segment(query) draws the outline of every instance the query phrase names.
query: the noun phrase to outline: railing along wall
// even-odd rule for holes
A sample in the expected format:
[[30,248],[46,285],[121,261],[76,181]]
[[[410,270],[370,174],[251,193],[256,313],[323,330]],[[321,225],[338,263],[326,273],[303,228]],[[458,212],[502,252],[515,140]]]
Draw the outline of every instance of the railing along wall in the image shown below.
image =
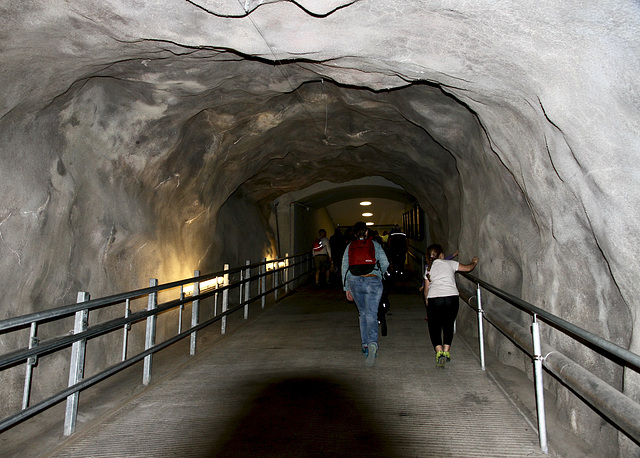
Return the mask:
[[[640,356],[500,289],[468,273],[458,273],[475,285],[476,295],[471,295],[461,292],[460,297],[477,313],[479,355],[481,367],[485,371],[484,329],[484,321],[489,323],[532,359],[534,367],[534,382],[540,448],[544,453],[548,452],[544,398],[543,369],[584,400],[591,409],[601,414],[636,443],[640,443],[640,404],[630,398],[549,345],[541,341],[540,322],[545,323],[562,332],[572,339],[596,351],[614,363],[640,373]],[[482,304],[482,290],[499,298],[507,304],[531,315],[531,329],[524,328],[497,310],[486,310]],[[424,266],[424,254],[418,252],[409,258]]]
[[[240,310],[244,310],[244,319],[248,319],[250,303],[260,300],[263,309],[270,294],[277,303],[280,294],[285,294],[311,272],[313,267],[311,255],[307,253],[253,264],[248,261],[242,266],[231,268],[225,264],[224,270],[204,275],[195,270],[194,277],[160,285],[156,279],[151,279],[149,287],[102,298],[91,300],[88,292],[78,292],[77,303],[0,321],[0,337],[21,336],[29,329],[29,337],[25,347],[16,349],[0,356],[0,373],[21,365],[25,366],[24,387],[22,391],[22,409],[0,420],[0,432],[40,413],[66,399],[64,434],[69,435],[75,431],[80,392],[143,360],[142,382],[146,385],[151,382],[153,354],[185,338],[190,337],[189,354],[195,356],[198,331],[220,321],[222,335],[226,333],[227,317]],[[42,358],[55,354],[59,356],[70,347],[68,387],[34,404],[30,402],[35,367]],[[89,377],[83,377],[88,343],[91,339],[119,331],[123,333],[121,361]],[[170,311],[175,311],[177,332],[161,342],[155,342],[158,316]],[[68,321],[69,317],[74,317],[73,331],[40,341],[37,328],[44,324]],[[136,323],[146,324],[144,350],[128,357],[131,326]],[[89,325],[89,313],[114,307],[124,308],[122,317]],[[201,300],[213,300],[211,317],[203,318],[200,312]],[[146,309],[132,312],[131,303],[146,299]],[[182,319],[187,304],[191,305],[190,325],[186,326]],[[159,294],[169,295],[177,298],[158,303]]]
[[413,263],[416,267],[416,271],[421,277],[424,275],[426,267],[425,256],[422,252],[410,244],[409,243],[408,254],[407,260],[408,258],[409,263]]

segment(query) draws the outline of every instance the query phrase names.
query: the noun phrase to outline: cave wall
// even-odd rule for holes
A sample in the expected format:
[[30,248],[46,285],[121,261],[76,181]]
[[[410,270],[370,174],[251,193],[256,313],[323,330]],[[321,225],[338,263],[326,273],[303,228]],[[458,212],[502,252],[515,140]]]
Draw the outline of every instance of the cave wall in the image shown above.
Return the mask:
[[[477,275],[564,318],[579,317],[581,326],[638,353],[640,346],[637,324],[639,288],[634,273],[638,268],[638,162],[640,18],[635,1],[525,5],[513,1],[487,5],[474,1],[447,7],[437,2],[258,2],[186,2],[168,7],[163,2],[137,3],[115,1],[29,5],[11,1],[2,7],[3,41],[0,111],[0,285],[4,293],[0,319],[74,302],[76,291],[90,291],[94,298],[147,285],[150,277],[168,281],[276,252],[271,203],[282,195],[324,180],[342,182],[368,176],[382,176],[412,193],[428,214],[431,240],[460,251],[460,261],[479,255]],[[612,366],[546,327],[546,340],[631,397],[640,399],[639,375]],[[569,397],[563,398],[572,426],[588,440],[604,440],[612,450],[618,445],[615,430],[602,433],[603,421]],[[527,362],[509,355],[508,347],[491,335],[495,350],[508,362],[526,369]],[[3,400],[19,373],[0,388]],[[2,348],[14,348],[12,339],[0,339]],[[509,310],[505,312],[524,325],[527,320]],[[247,234],[234,235],[236,227],[251,227]],[[106,343],[107,352],[117,347],[116,340]],[[66,324],[43,332],[63,332]]]
[[[252,263],[261,262],[263,258],[274,259],[278,256],[275,233],[267,220],[263,211],[256,203],[243,197],[237,192],[231,195],[221,209],[215,225],[214,247],[211,259],[213,266],[229,263],[233,266],[243,264],[240,260],[248,260]],[[208,258],[203,253],[203,259]]]

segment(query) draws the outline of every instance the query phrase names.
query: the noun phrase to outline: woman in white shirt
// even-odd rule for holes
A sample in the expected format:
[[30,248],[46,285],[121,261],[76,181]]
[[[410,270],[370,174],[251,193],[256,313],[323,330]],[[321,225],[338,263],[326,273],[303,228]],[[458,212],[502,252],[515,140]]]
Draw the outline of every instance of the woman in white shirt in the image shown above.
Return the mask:
[[479,261],[475,255],[470,264],[464,264],[451,260],[445,260],[443,250],[440,245],[434,244],[427,247],[427,269],[425,275],[425,284],[424,293],[427,304],[428,318],[428,326],[431,340],[436,352],[436,365],[443,368],[446,361],[450,361],[450,349],[453,337],[454,322],[457,316],[459,306],[458,297],[459,293],[456,284],[455,271],[468,272],[473,270]]

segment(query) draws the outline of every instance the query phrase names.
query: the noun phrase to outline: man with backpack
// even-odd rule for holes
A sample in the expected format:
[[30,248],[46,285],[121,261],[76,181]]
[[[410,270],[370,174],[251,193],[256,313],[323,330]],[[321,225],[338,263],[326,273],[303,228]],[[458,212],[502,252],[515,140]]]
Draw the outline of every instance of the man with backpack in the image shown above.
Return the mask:
[[320,287],[320,276],[321,272],[325,272],[325,277],[326,285],[329,285],[332,260],[330,243],[325,229],[320,229],[318,232],[318,238],[313,243],[312,249],[314,258],[315,272],[315,281],[316,287]]
[[348,245],[343,255],[342,264],[343,285],[347,300],[354,301],[358,309],[362,348],[362,352],[366,358],[365,364],[370,367],[374,364],[378,348],[378,309],[383,291],[382,276],[389,266],[389,262],[380,244],[368,237],[368,229],[364,222],[358,222],[352,227],[357,238]]
[[387,249],[387,253],[392,267],[392,271],[395,277],[402,276],[404,273],[406,259],[408,248],[407,236],[398,226],[392,229],[388,238]]

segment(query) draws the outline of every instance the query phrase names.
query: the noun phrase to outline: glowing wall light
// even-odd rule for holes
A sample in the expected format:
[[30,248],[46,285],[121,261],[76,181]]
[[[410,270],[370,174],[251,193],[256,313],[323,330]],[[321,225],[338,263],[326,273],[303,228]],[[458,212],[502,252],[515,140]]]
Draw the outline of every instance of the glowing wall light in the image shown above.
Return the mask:
[[[204,281],[199,284],[201,293],[208,290],[212,289],[217,288],[224,282],[224,277],[218,277]],[[183,287],[183,292],[185,296],[193,295],[194,289],[194,284],[190,284]]]
[[266,270],[268,271],[284,268],[286,264],[285,263],[284,261],[274,261],[272,262],[268,262],[266,265]]

